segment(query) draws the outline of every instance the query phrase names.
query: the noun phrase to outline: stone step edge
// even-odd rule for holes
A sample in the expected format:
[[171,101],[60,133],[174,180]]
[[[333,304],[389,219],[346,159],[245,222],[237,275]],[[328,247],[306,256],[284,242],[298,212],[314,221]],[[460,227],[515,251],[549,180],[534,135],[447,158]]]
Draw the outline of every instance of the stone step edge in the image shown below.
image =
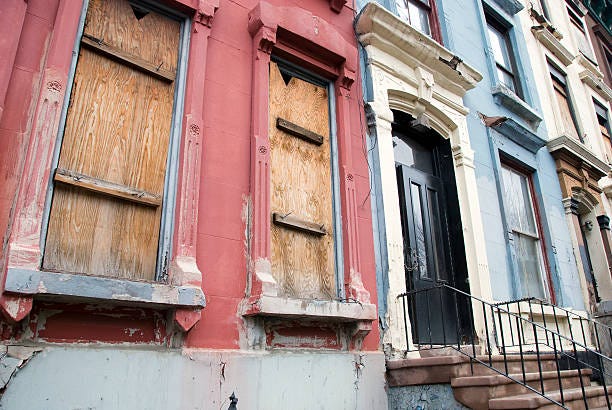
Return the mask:
[[[451,381],[451,387],[465,387],[492,386],[515,383],[514,381],[503,375],[468,376],[455,377]],[[559,372],[561,377],[562,378],[578,377],[578,370],[563,370]],[[539,380],[540,376],[540,372],[529,372],[524,375],[527,382]],[[542,379],[557,379],[558,377],[557,371],[542,371]],[[522,373],[513,373],[509,376],[517,380],[522,381],[523,377]],[[592,374],[592,370],[588,369],[581,370],[581,376],[589,376]]]
[[[551,403],[549,400],[535,393],[520,395],[516,395],[508,397],[491,399],[489,401],[489,409],[533,409]],[[565,403],[578,400],[582,400],[582,388],[574,388],[572,389],[564,389],[563,395]],[[584,388],[587,399],[604,395],[603,386],[589,386]],[[561,393],[557,390],[546,394],[549,397],[559,402],[561,401]],[[612,386],[607,388],[608,394],[612,396]]]

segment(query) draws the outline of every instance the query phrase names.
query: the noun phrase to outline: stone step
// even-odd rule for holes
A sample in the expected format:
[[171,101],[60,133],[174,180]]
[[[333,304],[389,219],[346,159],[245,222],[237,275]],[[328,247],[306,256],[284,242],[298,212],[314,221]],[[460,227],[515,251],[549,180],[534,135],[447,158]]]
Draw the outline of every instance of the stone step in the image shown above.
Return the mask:
[[[472,376],[453,378],[451,384],[455,398],[463,404],[475,410],[488,409],[490,399],[506,397],[532,393],[529,389],[514,381],[507,377],[499,375]],[[559,376],[564,390],[580,387],[580,381],[577,370],[570,370],[566,371],[550,371],[541,373],[545,392],[550,391],[554,391],[559,389]],[[525,382],[531,387],[541,391],[540,373],[525,373]],[[589,376],[593,373],[589,370],[581,370],[583,385],[586,387],[590,386],[590,381]],[[523,381],[523,374],[510,374],[510,376],[516,380]]]
[[399,359],[387,361],[386,366],[387,383],[390,387],[407,386],[426,384],[449,383],[456,370],[456,366],[460,365],[468,361],[467,357],[454,355],[448,356],[436,356],[419,358]]
[[[526,373],[540,372],[540,367],[542,372],[549,371],[557,371],[557,365],[554,354],[542,354],[538,355],[524,354],[521,360],[521,355],[506,355],[505,360],[503,355],[493,355],[490,360],[487,355],[477,356],[477,359],[487,364],[490,362],[490,366],[506,374],[506,365],[508,374],[517,373],[523,373],[523,366]],[[472,367],[467,360],[466,362],[456,368],[455,376],[459,377],[463,376],[482,375],[495,375],[499,373],[479,363],[474,362]]]
[[[387,361],[387,381],[390,387],[426,384],[450,383],[452,377],[456,377],[480,375],[495,375],[499,373],[474,361],[471,367],[469,357],[462,355],[449,355],[445,356],[419,357],[404,359],[396,359]],[[508,373],[522,373],[521,355],[507,355]],[[556,370],[555,356],[550,354],[541,354],[540,361],[543,372]],[[525,372],[539,372],[538,365],[538,357],[534,355],[523,355]],[[491,360],[491,365],[505,373],[504,355],[492,355]],[[488,363],[490,358],[486,355],[476,357],[483,362]]]
[[[489,409],[526,409],[555,410],[560,407],[534,392],[529,394],[519,395],[502,398],[496,398],[489,400]],[[600,386],[589,386],[584,389],[589,409],[598,408],[608,408],[604,388]],[[586,409],[581,388],[563,390],[564,405],[571,410],[579,410]],[[547,396],[561,403],[561,395],[559,391],[547,393]],[[607,391],[610,399],[612,402],[612,387],[608,387]]]

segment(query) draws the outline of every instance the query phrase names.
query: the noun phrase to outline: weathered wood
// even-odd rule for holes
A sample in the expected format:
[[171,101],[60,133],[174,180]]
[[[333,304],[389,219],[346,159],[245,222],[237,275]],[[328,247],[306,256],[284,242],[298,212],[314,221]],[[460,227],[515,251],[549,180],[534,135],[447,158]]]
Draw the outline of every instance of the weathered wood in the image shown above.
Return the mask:
[[137,57],[157,67],[161,64],[161,68],[173,72],[177,70],[180,22],[154,12],[150,12],[140,19],[136,18],[129,2],[124,0],[90,0],[88,8],[84,30],[84,36],[101,40],[107,45],[121,51]]
[[327,235],[327,231],[323,225],[303,220],[291,214],[287,215],[282,215],[278,213],[273,213],[273,222],[278,225],[299,231],[319,236]]
[[[327,89],[293,77],[286,85],[277,64],[270,63],[270,100],[269,123],[271,174],[271,211],[280,215],[290,215],[302,221],[315,221],[326,228],[327,235],[318,235],[302,230],[289,229],[271,221],[271,255],[272,273],[279,284],[281,296],[301,298],[334,299],[336,295],[331,174],[331,162],[329,134],[329,107]],[[295,137],[276,127],[278,117],[291,123],[324,137],[323,143],[319,146]]]
[[171,82],[174,81],[176,74],[174,71],[169,71],[161,68],[161,64],[156,66],[138,57],[122,51],[114,47],[105,44],[103,41],[84,35],[81,40],[82,44],[96,51],[105,56],[119,61],[127,65],[145,72],[159,79]]
[[106,195],[127,200],[135,203],[155,207],[161,206],[162,201],[161,196],[144,191],[132,189],[132,188],[91,177],[64,169],[58,168],[55,174],[54,181],[62,183]]
[[276,127],[281,130],[291,135],[295,136],[304,140],[305,141],[318,145],[323,145],[324,137],[305,128],[299,126],[289,121],[279,117],[277,118]]
[[[146,72],[134,69],[118,59],[110,59],[87,47],[82,47],[78,60],[66,122],[58,168],[121,186],[126,186],[162,199],[174,98],[174,82],[162,81]],[[133,279],[154,280],[162,207],[146,205],[92,192],[70,184],[61,183],[55,186],[46,240],[43,267],[49,270]],[[164,62],[163,66],[168,70],[176,70],[180,26],[177,22],[152,12],[138,20],[126,0],[90,0],[86,21],[85,34],[101,39],[107,44],[151,63]]]

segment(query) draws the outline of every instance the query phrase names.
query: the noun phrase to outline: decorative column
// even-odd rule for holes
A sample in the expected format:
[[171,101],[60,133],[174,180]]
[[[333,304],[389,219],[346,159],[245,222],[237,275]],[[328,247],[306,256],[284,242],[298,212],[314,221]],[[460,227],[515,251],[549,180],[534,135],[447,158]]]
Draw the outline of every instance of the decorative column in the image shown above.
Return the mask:
[[[82,9],[82,1],[65,1],[59,3],[47,56],[42,74],[42,87],[33,118],[24,168],[19,187],[14,214],[14,222],[9,240],[2,280],[3,289],[6,277],[6,269],[14,267],[38,270],[42,261],[41,238],[43,217],[53,153],[67,87],[67,82],[72,56],[72,42],[67,43],[65,39],[75,39],[78,28],[79,20]],[[32,296],[15,296],[3,294],[0,298],[0,307],[8,320],[21,321],[32,309]]]
[[612,279],[612,241],[610,225],[610,218],[606,215],[601,215],[597,217],[597,218],[602,238],[602,240],[605,252],[611,279]]
[[[198,209],[200,186],[202,133],[204,128],[204,95],[207,52],[207,48],[214,15],[219,6],[218,0],[200,0],[193,21],[191,32],[190,47],[185,99],[185,113],[182,132],[181,158],[177,194],[177,211],[175,217],[174,247],[170,270],[170,282],[179,285],[189,285],[200,288],[202,284],[202,274],[196,262]],[[189,330],[201,317],[201,309],[177,309],[174,314],[175,323],[184,331]]]
[[270,165],[269,118],[269,67],[272,50],[276,42],[276,23],[262,18],[259,4],[251,13],[249,17],[249,31],[253,39],[253,59],[251,121],[251,192],[252,196],[251,241],[251,260],[250,295],[260,295],[277,296],[277,283],[272,275],[270,258],[271,254],[270,223],[271,204],[270,187],[271,172]]

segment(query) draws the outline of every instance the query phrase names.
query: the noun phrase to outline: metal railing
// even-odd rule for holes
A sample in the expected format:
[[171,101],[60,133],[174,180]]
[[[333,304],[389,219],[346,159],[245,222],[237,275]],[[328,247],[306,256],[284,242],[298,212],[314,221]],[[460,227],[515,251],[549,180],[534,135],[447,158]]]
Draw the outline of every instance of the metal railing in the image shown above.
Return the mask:
[[[612,379],[612,359],[600,352],[604,342],[612,343],[612,328],[587,317],[534,298],[530,298],[498,303],[491,303],[443,283],[428,288],[415,290],[399,295],[403,306],[406,343],[409,351],[440,348],[452,348],[469,359],[470,367],[473,374],[475,364],[479,364],[523,386],[527,389],[564,408],[568,408],[566,404],[568,388],[563,386],[564,370],[573,370],[578,376],[582,400],[585,408],[589,408],[587,391],[592,381],[601,386],[608,408],[612,408],[608,385]],[[547,375],[555,371],[556,384],[545,383],[544,372],[545,364],[552,361],[554,365]],[[526,359],[535,360],[538,370],[526,369]],[[519,369],[508,364],[517,360],[521,363]],[[579,328],[574,326],[574,320],[581,324]],[[474,328],[475,321],[479,332]],[[531,374],[529,381],[526,374]],[[535,382],[533,374],[537,375]]]

